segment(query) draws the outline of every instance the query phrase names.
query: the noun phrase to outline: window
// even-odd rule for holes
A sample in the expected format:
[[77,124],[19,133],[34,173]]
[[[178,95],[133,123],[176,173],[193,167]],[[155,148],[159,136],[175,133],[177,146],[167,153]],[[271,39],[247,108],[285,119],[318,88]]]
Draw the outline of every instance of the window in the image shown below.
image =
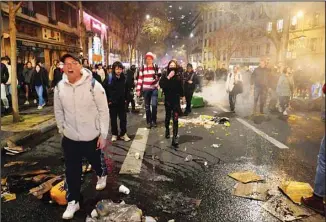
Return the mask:
[[320,13],[314,13],[313,22],[313,26],[316,27],[314,26],[319,26],[320,24]]
[[313,38],[311,39],[310,40],[310,50],[314,52],[316,51],[317,47],[317,38]]
[[255,15],[254,11],[252,11],[251,16],[251,20],[254,20],[255,19]]
[[272,22],[268,22],[267,27],[267,31],[268,33],[272,32]]
[[270,43],[267,43],[266,48],[266,54],[268,55],[270,52]]
[[277,32],[282,32],[283,30],[283,19],[279,19],[278,21],[277,19]]
[[207,61],[207,52],[204,52],[204,61]]
[[260,6],[259,17],[261,18],[263,15],[263,6],[262,5]]
[[210,14],[209,19],[212,19],[213,13],[211,11]]
[[215,19],[218,15],[218,12],[216,10],[215,13]]
[[[60,2],[56,1],[55,3],[56,13],[56,17],[58,21],[66,24],[69,24],[69,16],[68,12],[65,8],[65,4],[64,2]],[[64,12],[62,9],[62,8],[64,8]]]
[[34,4],[34,10],[35,12],[45,16],[48,16],[48,3],[49,3],[51,2],[39,1],[35,1],[33,2]]
[[213,30],[213,23],[210,23],[210,27],[209,32],[212,32]]
[[207,39],[205,39],[204,42],[204,47],[207,47]]
[[77,17],[77,10],[75,8],[71,8],[71,26],[77,28],[77,22],[78,24]]
[[217,22],[214,22],[214,31],[218,30],[217,29]]
[[253,47],[250,47],[249,50],[249,56],[252,56]]
[[256,55],[259,56],[260,54],[260,46],[256,46]]

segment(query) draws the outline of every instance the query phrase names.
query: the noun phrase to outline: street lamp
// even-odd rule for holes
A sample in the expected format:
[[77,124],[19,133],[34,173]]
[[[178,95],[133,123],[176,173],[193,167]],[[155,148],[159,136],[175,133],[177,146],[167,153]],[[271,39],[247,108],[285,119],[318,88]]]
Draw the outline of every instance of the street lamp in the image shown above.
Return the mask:
[[303,16],[303,11],[300,10],[299,12],[298,10],[297,17],[299,17],[299,18]]
[[190,38],[193,38],[194,36],[194,34],[192,32],[190,35]]
[[148,20],[150,19],[150,15],[148,13],[146,16],[147,21]]

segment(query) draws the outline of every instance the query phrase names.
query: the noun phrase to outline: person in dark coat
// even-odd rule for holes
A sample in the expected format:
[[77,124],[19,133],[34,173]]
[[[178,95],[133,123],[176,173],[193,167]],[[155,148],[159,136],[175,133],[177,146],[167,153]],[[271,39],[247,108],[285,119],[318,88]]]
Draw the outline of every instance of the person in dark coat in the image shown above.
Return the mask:
[[31,62],[27,62],[26,65],[25,69],[23,71],[23,82],[25,89],[25,94],[26,100],[24,104],[25,105],[30,105],[29,100],[31,96],[32,94],[33,96],[33,90],[31,85],[31,81],[33,76],[34,70]]
[[103,87],[104,83],[103,81],[102,83],[101,79],[100,75],[98,75],[98,74],[95,67],[91,69],[94,80],[95,79],[100,83],[101,83]]
[[32,76],[31,83],[32,87],[35,88],[36,91],[38,96],[38,100],[39,106],[38,104],[38,109],[43,109],[44,105],[45,107],[46,102],[44,98],[44,94],[43,93],[47,86],[49,81],[48,80],[48,75],[47,75],[39,64],[37,64],[34,71]]
[[163,74],[159,82],[160,87],[162,88],[165,96],[165,109],[166,113],[165,118],[165,125],[166,131],[165,136],[167,139],[170,138],[170,132],[169,128],[170,122],[171,116],[173,120],[173,131],[172,146],[176,148],[178,147],[178,120],[180,109],[179,110],[180,104],[180,98],[184,96],[183,88],[182,83],[182,73],[180,73],[178,69],[178,65],[176,61],[173,60],[169,62],[167,72]]
[[118,132],[117,119],[119,116],[120,122],[120,139],[121,139],[127,142],[131,140],[130,139],[127,134],[127,121],[126,106],[127,96],[126,77],[122,71],[123,67],[122,63],[117,61],[112,66],[112,78],[107,78],[104,82],[103,86],[106,92],[109,108],[110,117],[111,121],[112,142],[115,142],[118,138]]
[[7,97],[6,88],[6,84],[9,78],[9,72],[7,66],[3,62],[5,61],[5,57],[2,57],[1,60],[1,79],[1,100],[5,109],[5,112],[8,112],[9,106],[9,102]]
[[64,71],[63,70],[64,64],[61,62],[57,64],[57,68],[54,70],[54,74],[52,84],[51,82],[51,87],[53,90],[56,86],[62,79]]
[[126,84],[127,89],[128,93],[127,96],[126,111],[129,112],[129,105],[131,102],[132,108],[132,112],[135,112],[135,105],[134,96],[135,82],[135,78],[136,66],[134,65],[132,65],[128,71],[127,69]]
[[37,63],[41,68],[42,73],[44,77],[44,81],[47,81],[47,83],[43,85],[43,97],[46,104],[48,101],[48,96],[49,80],[49,74],[46,68],[45,68],[43,63],[41,62],[37,62]]
[[193,69],[193,67],[191,63],[187,64],[187,71],[183,74],[184,86],[184,93],[186,101],[186,109],[184,113],[185,117],[186,116],[190,113],[191,113],[191,101],[197,84],[199,84],[199,82],[197,76],[197,75]]

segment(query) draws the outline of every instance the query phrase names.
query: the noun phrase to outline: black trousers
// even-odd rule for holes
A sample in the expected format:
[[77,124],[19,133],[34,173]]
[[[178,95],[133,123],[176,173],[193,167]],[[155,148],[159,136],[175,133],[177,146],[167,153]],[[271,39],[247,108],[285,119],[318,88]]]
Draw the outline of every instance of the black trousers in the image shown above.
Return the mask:
[[254,108],[255,112],[256,110],[257,105],[259,99],[260,102],[260,112],[263,113],[263,112],[267,97],[267,89],[266,87],[256,86],[255,85],[254,92]]
[[230,110],[233,111],[235,110],[235,107],[237,94],[230,92],[229,94],[229,98]]
[[180,110],[179,108],[180,106],[180,96],[179,98],[173,101],[172,102],[166,99],[165,102],[165,109],[166,113],[165,118],[165,124],[166,130],[169,130],[169,127],[171,118],[172,116],[173,124],[173,135],[175,138],[178,134],[178,120],[180,113],[179,114]]
[[185,93],[186,105],[186,109],[185,111],[190,113],[191,111],[191,103],[194,91],[195,90],[187,89],[186,88]]
[[65,186],[67,193],[66,197],[69,202],[74,200],[79,202],[80,198],[81,179],[82,171],[82,158],[85,157],[89,161],[93,168],[96,172],[97,176],[103,176],[107,175],[107,170],[106,165],[104,160],[104,156],[101,150],[97,150],[97,142],[98,138],[93,139],[95,140],[85,142],[83,141],[73,141],[68,138],[64,137],[62,140],[62,146],[64,151],[65,163],[65,173],[66,177]]
[[120,103],[116,104],[113,104],[109,105],[109,109],[111,124],[111,131],[112,135],[118,136],[118,128],[117,119],[119,116],[120,122],[120,136],[123,136],[127,131],[126,127],[127,123],[127,119],[126,108],[125,103]]
[[130,102],[132,106],[132,110],[135,110],[135,106],[134,95],[133,89],[130,89],[128,94],[127,97],[126,110],[128,110],[129,106]]
[[143,91],[143,93],[145,104],[146,116],[146,120],[148,124],[157,122],[157,114],[158,96],[158,89],[153,89],[155,90],[147,90]]

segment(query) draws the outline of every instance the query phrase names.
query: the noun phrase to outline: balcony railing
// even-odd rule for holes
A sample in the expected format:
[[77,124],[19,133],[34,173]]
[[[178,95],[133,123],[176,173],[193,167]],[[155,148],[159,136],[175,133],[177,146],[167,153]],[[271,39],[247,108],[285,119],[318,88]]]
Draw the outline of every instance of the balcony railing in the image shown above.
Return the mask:
[[23,7],[22,8],[22,13],[26,15],[31,17],[35,17],[36,12],[28,9],[29,8]]

